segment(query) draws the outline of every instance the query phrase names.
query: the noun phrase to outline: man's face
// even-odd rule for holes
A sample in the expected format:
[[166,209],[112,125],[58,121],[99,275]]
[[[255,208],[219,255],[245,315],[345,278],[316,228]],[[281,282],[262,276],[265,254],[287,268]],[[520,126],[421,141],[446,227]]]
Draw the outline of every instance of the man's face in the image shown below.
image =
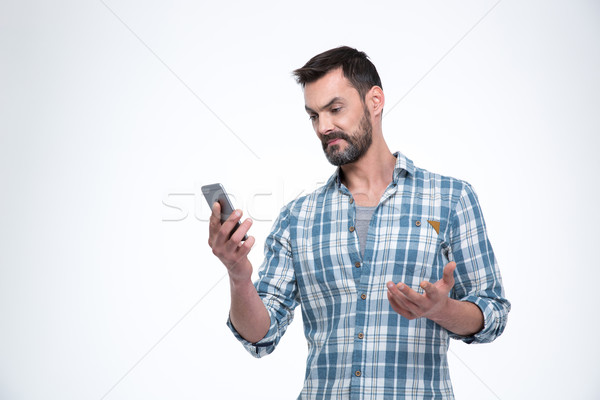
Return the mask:
[[330,72],[318,80],[306,85],[304,91],[306,111],[309,115],[316,133],[321,141],[325,155],[331,164],[338,166],[355,162],[361,158],[369,148],[372,142],[372,126],[369,112],[358,92],[343,75],[341,67]]

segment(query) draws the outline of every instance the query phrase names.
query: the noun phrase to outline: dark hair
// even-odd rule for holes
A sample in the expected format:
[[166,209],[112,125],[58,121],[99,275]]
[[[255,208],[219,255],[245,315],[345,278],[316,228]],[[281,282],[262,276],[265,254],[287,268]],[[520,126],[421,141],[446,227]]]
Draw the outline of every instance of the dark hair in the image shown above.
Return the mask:
[[366,93],[374,86],[382,87],[381,81],[376,69],[365,53],[347,46],[342,46],[326,51],[311,58],[302,68],[296,69],[293,73],[298,83],[304,88],[306,84],[317,80],[332,70],[341,67],[345,78],[349,80],[352,85],[359,93],[362,99],[364,100]]

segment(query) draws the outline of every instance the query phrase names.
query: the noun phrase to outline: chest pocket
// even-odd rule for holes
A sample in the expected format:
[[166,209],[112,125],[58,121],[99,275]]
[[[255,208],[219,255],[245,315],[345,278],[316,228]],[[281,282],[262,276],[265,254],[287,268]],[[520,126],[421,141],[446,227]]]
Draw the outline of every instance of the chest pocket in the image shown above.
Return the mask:
[[395,282],[401,281],[420,293],[424,292],[418,285],[425,280],[434,282],[440,279],[443,273],[442,256],[444,252],[444,245],[439,235],[440,229],[440,221],[427,216],[402,216],[397,229],[397,241],[393,242],[396,247],[394,261],[393,278]]

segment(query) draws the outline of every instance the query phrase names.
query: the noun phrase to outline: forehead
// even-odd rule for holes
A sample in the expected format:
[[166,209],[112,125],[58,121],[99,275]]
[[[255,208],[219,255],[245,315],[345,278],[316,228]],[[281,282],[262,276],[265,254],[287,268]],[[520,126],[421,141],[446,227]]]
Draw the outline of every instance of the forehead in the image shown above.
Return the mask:
[[305,85],[304,92],[305,105],[314,110],[318,109],[337,97],[348,101],[361,100],[357,90],[353,87],[348,79],[344,77],[342,68],[338,68],[327,73],[327,74],[315,81]]

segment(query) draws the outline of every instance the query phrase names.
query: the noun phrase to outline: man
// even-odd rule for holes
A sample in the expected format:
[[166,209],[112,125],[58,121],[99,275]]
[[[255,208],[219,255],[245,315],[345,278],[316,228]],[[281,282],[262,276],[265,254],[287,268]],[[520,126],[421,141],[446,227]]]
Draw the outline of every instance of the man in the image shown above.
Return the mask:
[[447,352],[450,337],[473,343],[491,342],[504,331],[510,304],[504,297],[501,280],[475,193],[466,182],[432,173],[416,167],[401,153],[392,153],[384,141],[381,122],[385,98],[377,71],[364,53],[348,47],[340,47],[315,56],[303,67],[293,72],[304,89],[305,107],[328,160],[339,168],[326,184],[311,194],[293,201],[283,208],[265,244],[265,259],[255,285],[251,281],[252,268],[247,256],[254,242],[254,237],[241,241],[253,222],[247,218],[230,238],[233,227],[242,218],[239,210],[221,225],[219,204],[214,205],[210,225],[209,245],[229,271],[231,291],[230,327],[236,336],[254,356],[261,357],[272,352],[291,321],[295,307],[301,303],[305,334],[309,347],[305,382],[299,399],[395,399],[454,398],[447,363]]

